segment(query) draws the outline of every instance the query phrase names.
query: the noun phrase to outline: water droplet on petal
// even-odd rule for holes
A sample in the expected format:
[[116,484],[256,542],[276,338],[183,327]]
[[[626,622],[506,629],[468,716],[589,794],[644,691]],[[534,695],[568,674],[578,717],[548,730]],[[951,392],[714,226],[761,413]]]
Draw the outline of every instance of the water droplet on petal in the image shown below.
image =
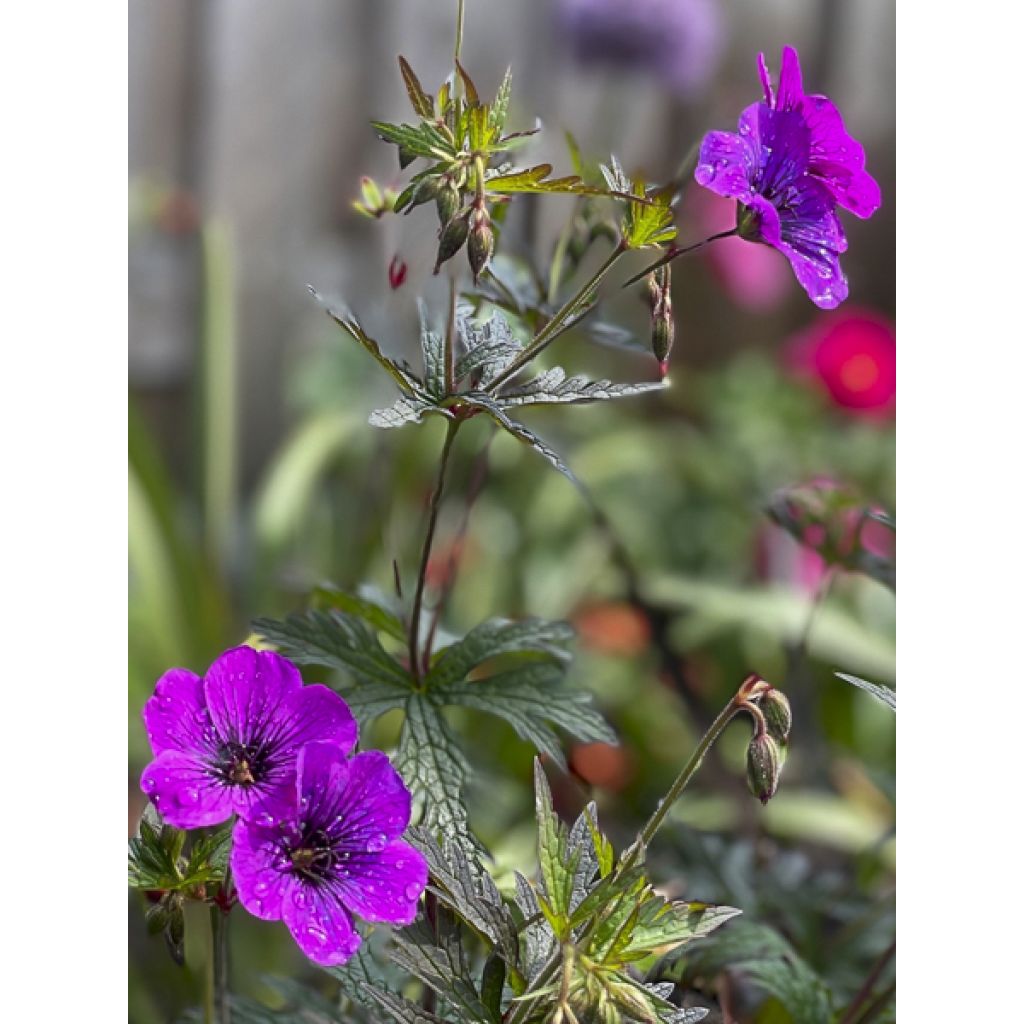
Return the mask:
[[412,900],[418,899],[421,893],[420,887],[414,883],[410,883],[405,888],[404,892],[407,899]]
[[381,852],[386,846],[388,841],[387,836],[383,833],[379,833],[368,840],[366,849],[370,852]]

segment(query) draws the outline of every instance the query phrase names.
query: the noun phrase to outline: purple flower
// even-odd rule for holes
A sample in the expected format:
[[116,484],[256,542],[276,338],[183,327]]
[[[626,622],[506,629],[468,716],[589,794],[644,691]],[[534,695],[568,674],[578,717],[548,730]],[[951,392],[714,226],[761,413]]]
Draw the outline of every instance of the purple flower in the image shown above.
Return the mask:
[[725,39],[723,17],[718,0],[559,0],[560,31],[567,37],[580,63],[599,63],[654,73],[673,91],[684,96],[699,93],[718,67]]
[[223,823],[234,813],[246,814],[255,801],[293,788],[299,749],[309,741],[326,740],[336,744],[343,755],[353,748],[358,730],[348,705],[337,695],[323,685],[303,686],[297,667],[280,655],[243,646],[223,653],[210,667],[203,679],[184,669],[169,670],[160,680],[142,712],[155,758],[142,773],[141,787],[167,822],[184,829]]
[[875,212],[881,201],[879,185],[865,170],[864,148],[846,132],[839,110],[824,96],[804,95],[797,51],[786,46],[783,51],[778,92],[773,90],[762,53],[758,65],[766,99],[745,109],[739,120],[739,135],[714,130],[703,138],[695,180],[717,194],[739,200],[737,226],[740,237],[768,244],[784,254],[813,302],[821,308],[835,308],[848,296],[848,284],[838,262],[848,243],[835,209],[838,205],[865,219]]
[[371,750],[348,759],[335,743],[310,743],[299,754],[296,786],[255,806],[248,820],[239,820],[234,827],[231,865],[240,901],[251,914],[266,920],[283,919],[304,953],[317,963],[331,967],[348,961],[361,943],[352,921],[353,914],[371,921],[410,924],[427,881],[428,868],[422,854],[399,840],[409,821],[412,798],[385,754]]

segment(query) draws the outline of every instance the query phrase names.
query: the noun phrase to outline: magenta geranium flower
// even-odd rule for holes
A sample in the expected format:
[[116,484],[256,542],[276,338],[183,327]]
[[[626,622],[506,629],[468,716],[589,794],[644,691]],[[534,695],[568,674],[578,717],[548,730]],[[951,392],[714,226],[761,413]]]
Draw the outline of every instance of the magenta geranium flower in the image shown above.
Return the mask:
[[166,821],[183,829],[223,823],[234,813],[245,814],[257,800],[294,788],[297,757],[303,744],[318,740],[332,741],[344,755],[354,747],[358,729],[346,702],[323,685],[304,686],[296,666],[280,655],[243,646],[224,653],[211,665],[204,678],[184,669],[171,669],[160,680],[142,712],[155,758],[142,773],[141,787]]
[[257,804],[247,820],[239,820],[234,829],[231,865],[240,901],[252,915],[269,920],[283,919],[303,952],[317,963],[331,967],[346,962],[357,950],[361,939],[353,925],[353,914],[370,921],[409,925],[414,917],[429,874],[423,855],[399,839],[410,821],[411,795],[383,752],[364,752],[349,759],[335,743],[310,743],[299,755],[296,785],[291,790]]
[[866,172],[864,148],[847,133],[837,107],[824,96],[804,94],[797,51],[787,46],[783,51],[778,91],[773,90],[763,53],[758,59],[765,100],[744,110],[739,120],[739,134],[717,131],[709,132],[702,141],[695,177],[697,182],[720,195],[738,200],[737,230],[741,237],[773,246],[787,257],[800,284],[819,308],[834,308],[848,296],[848,285],[839,263],[839,255],[847,249],[846,237],[836,211],[838,205],[865,219],[881,205],[879,184]]

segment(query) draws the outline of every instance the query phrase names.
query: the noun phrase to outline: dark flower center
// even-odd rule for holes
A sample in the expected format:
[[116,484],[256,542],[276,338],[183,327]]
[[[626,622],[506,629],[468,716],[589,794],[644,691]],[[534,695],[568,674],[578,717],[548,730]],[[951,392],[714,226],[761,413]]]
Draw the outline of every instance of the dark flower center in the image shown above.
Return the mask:
[[345,860],[345,854],[334,849],[331,839],[323,830],[318,830],[303,839],[301,845],[290,851],[288,855],[294,872],[309,881],[319,881],[331,877],[340,861]]
[[267,754],[260,747],[250,746],[237,743],[229,743],[222,748],[217,759],[217,771],[224,780],[232,785],[251,786],[265,778],[269,767]]

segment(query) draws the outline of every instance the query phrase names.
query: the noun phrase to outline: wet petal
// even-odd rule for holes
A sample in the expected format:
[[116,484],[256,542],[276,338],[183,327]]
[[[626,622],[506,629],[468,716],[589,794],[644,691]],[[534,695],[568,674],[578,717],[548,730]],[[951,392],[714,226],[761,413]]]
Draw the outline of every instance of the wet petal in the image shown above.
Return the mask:
[[231,861],[232,874],[242,905],[254,916],[267,920],[277,920],[283,916],[282,903],[298,883],[294,876],[287,869],[290,863],[278,829],[240,820],[233,829]]
[[215,726],[223,738],[247,745],[260,742],[275,726],[275,719],[287,698],[302,686],[299,670],[288,660],[273,652],[256,650],[243,646],[226,652],[217,659],[206,673],[204,684],[207,702]]
[[283,918],[300,948],[313,961],[323,966],[335,966],[345,963],[357,950],[360,944],[360,937],[353,927],[352,920],[336,894],[331,888],[297,884],[282,902]]
[[428,869],[425,859],[419,852],[404,842],[394,842],[378,852],[357,854],[350,857],[345,865],[345,876],[337,882],[337,888],[345,904],[360,917],[370,921],[409,924],[415,919],[419,900],[427,883]]
[[775,107],[779,110],[796,110],[804,96],[802,82],[802,76],[798,54],[794,48],[786,46],[782,52],[778,92]]
[[172,669],[163,675],[157,683],[154,694],[145,704],[142,714],[154,755],[158,756],[166,750],[197,751],[208,749],[214,740],[210,718],[207,710],[202,680],[196,674],[184,669]]
[[[411,795],[386,755],[377,751],[359,753],[347,763],[347,779],[331,795],[330,800],[321,802],[321,811],[316,820],[344,850],[377,852],[402,835],[408,824],[411,811]],[[317,802],[313,787],[307,782],[308,768],[300,786],[301,796],[310,798],[311,804]],[[322,744],[306,747],[308,767],[308,754]]]
[[188,829],[218,824],[229,819],[233,812],[229,790],[212,776],[203,762],[194,756],[177,751],[170,750],[164,752],[146,767],[142,775],[140,785],[165,820],[176,827]]
[[346,702],[326,686],[315,684],[303,688],[291,695],[274,721],[273,741],[280,746],[298,748],[309,742],[322,741],[332,742],[347,754],[355,745],[358,729],[354,718]]
[[719,131],[713,131],[706,134],[701,144],[697,166],[695,170],[695,178],[698,183],[719,195],[743,200],[751,194],[751,184],[756,168],[754,154],[749,144],[740,135]]
[[765,55],[762,51],[758,56],[758,70],[763,90],[765,102],[770,106],[774,106],[774,98],[770,75],[767,66]]

